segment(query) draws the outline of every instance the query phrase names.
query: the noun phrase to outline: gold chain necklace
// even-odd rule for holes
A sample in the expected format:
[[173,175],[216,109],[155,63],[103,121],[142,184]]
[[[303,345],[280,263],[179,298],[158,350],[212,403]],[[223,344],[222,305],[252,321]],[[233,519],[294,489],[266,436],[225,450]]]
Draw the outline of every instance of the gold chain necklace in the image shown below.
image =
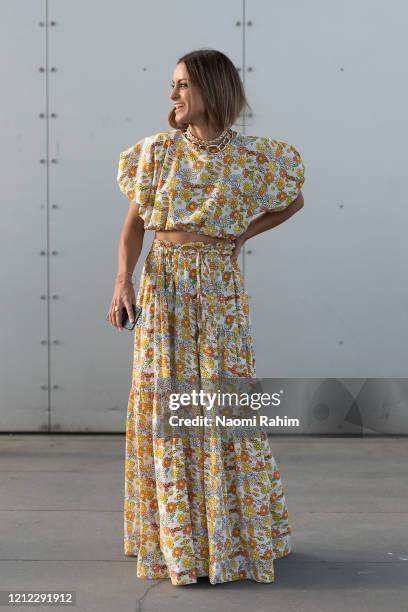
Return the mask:
[[220,151],[224,149],[234,136],[234,132],[230,128],[226,128],[219,136],[211,140],[207,140],[201,139],[196,136],[192,134],[189,128],[181,131],[184,139],[196,145],[201,149],[210,152],[215,153]]

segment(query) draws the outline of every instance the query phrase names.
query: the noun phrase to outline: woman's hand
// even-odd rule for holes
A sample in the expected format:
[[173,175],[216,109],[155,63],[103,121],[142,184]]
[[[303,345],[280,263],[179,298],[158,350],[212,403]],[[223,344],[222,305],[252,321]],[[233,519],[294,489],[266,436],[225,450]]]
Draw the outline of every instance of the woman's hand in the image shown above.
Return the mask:
[[[121,323],[123,306],[126,308],[130,322],[133,322],[133,311],[132,304],[136,304],[136,298],[134,288],[132,282],[128,279],[120,280],[116,280],[115,288],[109,312],[109,321],[113,327],[115,327],[120,331],[124,330]],[[115,307],[119,307],[117,311],[115,311]]]
[[231,254],[231,261],[236,262],[241,249],[245,241],[245,237],[244,239],[242,234],[235,241],[235,247],[232,253]]

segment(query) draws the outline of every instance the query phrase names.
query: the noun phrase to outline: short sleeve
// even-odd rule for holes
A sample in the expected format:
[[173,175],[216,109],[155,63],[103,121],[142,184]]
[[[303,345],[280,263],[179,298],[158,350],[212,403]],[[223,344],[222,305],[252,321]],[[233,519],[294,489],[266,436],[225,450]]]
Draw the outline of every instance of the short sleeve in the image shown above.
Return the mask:
[[117,179],[117,183],[122,193],[131,201],[143,207],[149,202],[151,194],[154,177],[155,162],[154,157],[154,144],[150,137],[145,137],[132,146],[128,149],[120,153]]
[[257,160],[257,169],[255,179],[255,203],[256,209],[255,213],[280,211],[286,209],[297,197],[305,181],[305,167],[300,154],[295,147],[285,142],[268,138],[264,138],[263,145]]

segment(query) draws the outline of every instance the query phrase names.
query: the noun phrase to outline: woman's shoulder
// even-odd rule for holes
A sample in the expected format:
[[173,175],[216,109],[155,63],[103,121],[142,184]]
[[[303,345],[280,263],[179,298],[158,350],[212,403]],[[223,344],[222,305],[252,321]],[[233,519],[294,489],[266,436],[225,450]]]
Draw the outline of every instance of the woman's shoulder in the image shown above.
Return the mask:
[[304,171],[304,163],[297,147],[287,141],[268,136],[249,136],[245,136],[246,140],[246,147],[252,150],[256,154],[264,156],[259,158],[260,162],[264,161],[273,163],[286,168],[290,167],[298,169],[300,168],[303,173]]
[[245,142],[246,146],[264,152],[280,153],[283,152],[291,152],[296,151],[295,147],[287,141],[277,139],[271,136],[244,135]]
[[138,152],[138,153],[150,151],[151,153],[154,150],[162,148],[169,140],[174,141],[175,135],[176,130],[172,130],[156,132],[152,134],[146,135],[140,138],[129,147],[123,152],[124,154],[132,152]]
[[166,130],[160,131],[150,135],[145,136],[140,142],[146,144],[155,146],[159,146],[168,145],[171,140],[173,143],[176,137],[177,129],[172,129],[170,130]]

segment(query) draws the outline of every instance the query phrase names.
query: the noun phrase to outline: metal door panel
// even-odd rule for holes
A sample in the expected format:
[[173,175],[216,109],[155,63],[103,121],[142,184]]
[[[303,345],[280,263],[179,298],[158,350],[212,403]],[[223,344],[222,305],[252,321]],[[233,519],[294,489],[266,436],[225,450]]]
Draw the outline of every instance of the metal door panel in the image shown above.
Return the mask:
[[247,241],[244,264],[246,281],[251,300],[258,375],[268,377],[396,377],[406,375],[408,329],[406,325],[407,287],[403,281],[406,256],[405,231],[408,213],[405,203],[406,124],[407,87],[397,67],[397,58],[406,55],[407,6],[400,1],[392,2],[392,10],[384,12],[384,4],[378,1],[327,3],[322,1],[282,3],[246,0],[246,16],[251,25],[246,27],[247,88],[256,113],[247,126],[247,134],[264,135],[293,144],[302,155],[306,168],[306,182],[303,189],[305,204],[300,212],[283,224]]
[[48,427],[48,348],[47,325],[47,183],[46,110],[46,49],[44,31],[45,3],[39,0],[28,2],[16,0],[2,3],[2,18],[0,22],[0,58],[2,95],[1,180],[2,205],[0,275],[1,293],[0,342],[1,346],[0,391],[1,431],[41,431]]

